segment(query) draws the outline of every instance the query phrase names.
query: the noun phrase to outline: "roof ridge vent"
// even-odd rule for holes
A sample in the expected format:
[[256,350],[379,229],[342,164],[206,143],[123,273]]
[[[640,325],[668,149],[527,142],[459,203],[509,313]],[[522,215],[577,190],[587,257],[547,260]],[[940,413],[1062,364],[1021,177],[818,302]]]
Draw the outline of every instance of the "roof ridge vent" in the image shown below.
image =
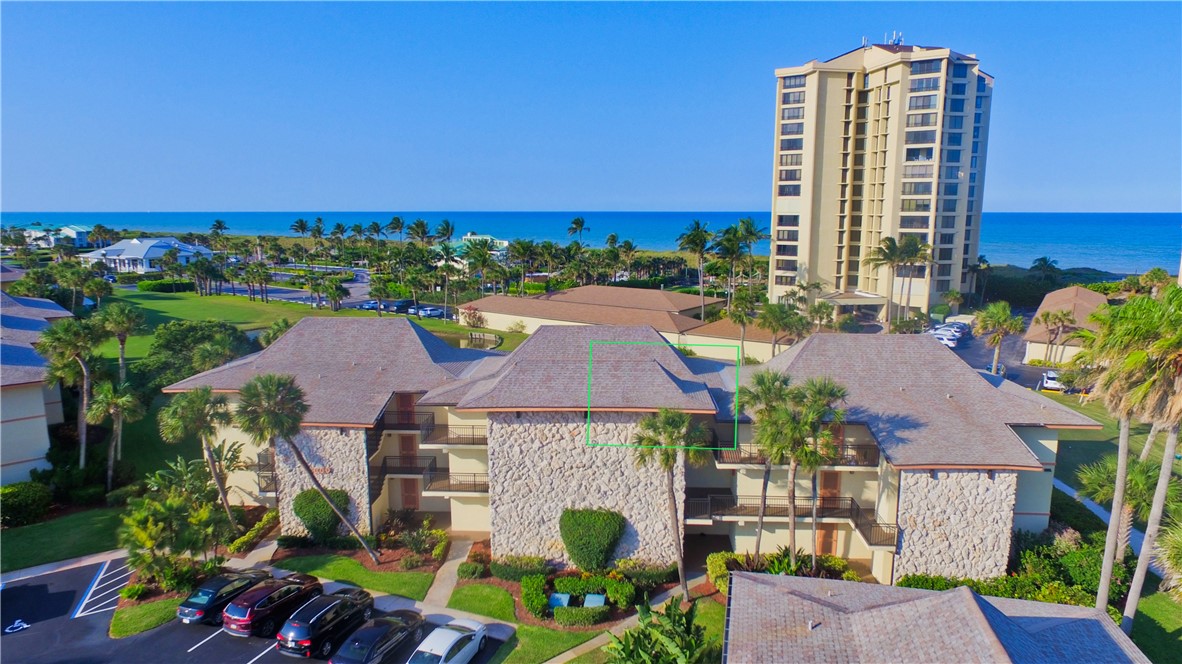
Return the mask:
[[810,620],[808,622],[808,629],[811,631],[815,630],[816,628],[820,626],[820,624],[818,621]]
[[947,399],[952,399],[953,397],[954,396],[950,393],[947,393],[946,395]]

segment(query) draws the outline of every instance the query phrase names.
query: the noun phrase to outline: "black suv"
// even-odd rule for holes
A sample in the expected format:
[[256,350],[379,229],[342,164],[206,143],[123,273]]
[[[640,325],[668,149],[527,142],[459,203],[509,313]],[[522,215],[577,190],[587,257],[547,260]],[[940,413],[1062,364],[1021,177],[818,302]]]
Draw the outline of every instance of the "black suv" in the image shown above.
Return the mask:
[[407,313],[408,309],[415,304],[414,300],[408,299],[391,300],[386,306],[386,310],[396,313],[400,313],[404,314]]
[[276,647],[283,654],[298,657],[308,657],[314,655],[327,659],[332,653],[335,644],[340,643],[354,628],[373,617],[373,597],[366,591],[354,588],[345,588],[328,595],[323,595],[310,600],[296,611],[278,632]]
[[223,610],[235,598],[258,583],[271,577],[267,572],[255,570],[241,572],[232,572],[216,576],[208,580],[195,590],[177,609],[177,617],[184,623],[208,623],[221,626],[223,620]]

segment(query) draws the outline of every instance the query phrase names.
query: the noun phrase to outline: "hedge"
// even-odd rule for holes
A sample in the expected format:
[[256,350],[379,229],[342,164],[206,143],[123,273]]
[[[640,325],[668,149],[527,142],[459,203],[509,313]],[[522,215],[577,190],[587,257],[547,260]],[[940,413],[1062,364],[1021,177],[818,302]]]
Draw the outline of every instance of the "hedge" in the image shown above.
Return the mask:
[[663,565],[634,559],[621,559],[616,561],[615,566],[616,571],[623,575],[636,586],[641,588],[650,589],[667,582],[675,576],[677,572],[676,564]]
[[258,541],[278,520],[279,516],[277,510],[272,509],[267,511],[257,523],[243,535],[231,543],[228,548],[231,553],[241,553],[252,548]]
[[191,292],[195,290],[195,285],[192,280],[184,279],[161,279],[157,280],[145,280],[137,282],[137,290],[143,292]]
[[147,280],[158,280],[161,273],[120,273],[115,276],[117,284],[126,285],[136,284],[136,283]]
[[528,575],[537,575],[548,576],[554,572],[554,568],[547,563],[544,558],[533,556],[505,556],[498,560],[492,561],[489,566],[490,571],[493,576],[500,579],[510,581],[522,581]]
[[310,537],[289,535],[280,535],[276,539],[277,547],[285,549],[291,549],[308,548],[314,545],[313,541]]
[[531,614],[539,618],[544,618],[548,607],[548,601],[545,591],[545,576],[541,574],[527,574],[521,578],[521,593],[522,603]]
[[602,622],[610,616],[610,607],[605,606],[593,607],[560,607],[553,609],[554,621],[563,626],[588,626]]
[[[303,523],[314,541],[323,541],[336,535],[341,524],[339,519],[332,509],[315,488],[304,490],[296,496],[293,502],[293,510],[295,514]],[[332,489],[327,491],[328,496],[341,512],[347,514],[350,506],[348,493],[344,490]]]
[[0,487],[0,523],[7,527],[22,526],[39,520],[47,514],[52,500],[52,492],[48,486],[37,482],[26,481]]
[[613,579],[603,576],[591,576],[587,577],[557,577],[553,583],[556,592],[582,596],[590,594],[606,593],[608,601],[621,608],[627,608],[632,606],[636,593],[635,585],[627,581]]
[[582,570],[592,571],[606,569],[611,561],[616,546],[624,531],[625,519],[620,513],[604,509],[565,509],[560,518],[560,533],[569,556],[573,563]]
[[483,577],[485,573],[485,566],[479,563],[471,562],[464,562],[459,565],[457,572],[458,579],[478,579]]
[[145,493],[146,489],[145,485],[141,482],[138,482],[113,490],[106,495],[106,502],[109,507],[122,507],[127,505],[130,499],[140,497]]
[[725,595],[727,592],[729,581],[729,573],[728,562],[741,558],[740,554],[730,551],[722,551],[709,554],[707,557],[707,572],[708,580],[717,588],[719,592]]

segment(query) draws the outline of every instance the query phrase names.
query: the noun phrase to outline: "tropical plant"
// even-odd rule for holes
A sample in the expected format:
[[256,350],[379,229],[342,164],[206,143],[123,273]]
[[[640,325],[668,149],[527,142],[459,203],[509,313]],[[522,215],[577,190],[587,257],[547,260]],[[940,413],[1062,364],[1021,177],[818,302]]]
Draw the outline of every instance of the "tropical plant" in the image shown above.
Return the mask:
[[698,289],[700,297],[700,319],[705,321],[705,314],[704,267],[705,259],[713,234],[707,229],[707,225],[695,219],[677,239],[679,249],[693,254],[697,262],[698,284]]
[[913,282],[918,266],[926,266],[931,260],[931,245],[921,242],[915,235],[906,235],[899,244],[902,264],[906,269],[906,277],[907,291],[905,305],[906,316],[910,318],[912,314],[911,307],[911,295]]
[[664,611],[654,611],[647,601],[637,606],[639,624],[619,636],[611,635],[611,643],[602,648],[608,657],[607,661],[619,664],[699,664],[709,661],[716,646],[716,639],[706,637],[705,628],[696,622],[697,604],[692,602],[689,608],[683,611],[680,606],[687,595],[673,597],[665,606]]
[[1044,353],[1044,362],[1049,362],[1052,351],[1057,341],[1068,327],[1075,325],[1076,321],[1073,314],[1070,310],[1054,310],[1052,311],[1044,311],[1034,318],[1033,322],[1043,326],[1048,332],[1048,341]]
[[1001,344],[1006,336],[1022,333],[1025,325],[1021,316],[1013,315],[1008,302],[998,301],[990,304],[981,312],[977,315],[974,333],[979,336],[985,336],[987,346],[995,349],[991,369],[995,376],[998,372]]
[[745,347],[746,327],[756,320],[753,313],[754,303],[749,292],[744,291],[733,294],[732,299],[732,306],[728,314],[730,320],[740,327],[740,357],[746,358]]
[[956,307],[964,302],[964,296],[959,290],[950,290],[942,293],[941,298],[951,307]]
[[201,445],[210,476],[213,480],[217,489],[219,499],[234,532],[238,532],[238,526],[230,505],[224,479],[218,469],[212,447],[220,427],[229,425],[232,421],[226,396],[219,394],[215,395],[208,385],[174,395],[172,400],[158,412],[159,429],[162,439],[169,443],[177,443],[189,437],[195,437]]
[[79,468],[85,468],[87,444],[87,421],[86,416],[89,409],[91,389],[91,368],[88,360],[93,347],[97,346],[107,335],[106,330],[90,322],[71,318],[57,320],[48,328],[42,332],[36,344],[38,351],[49,358],[51,364],[56,362],[59,366],[76,362],[81,371],[80,404],[78,411],[78,429],[80,448]]
[[764,460],[764,471],[761,486],[760,502],[757,519],[754,555],[759,557],[766,510],[767,494],[773,464],[782,464],[791,455],[787,435],[774,429],[774,422],[783,418],[773,416],[778,409],[785,408],[789,402],[791,377],[787,374],[764,368],[753,375],[750,384],[740,386],[735,394],[740,410],[752,411],[754,438]]
[[703,465],[710,456],[702,446],[706,440],[706,430],[701,424],[694,422],[689,414],[662,407],[656,414],[647,416],[641,420],[632,442],[637,447],[633,456],[638,467],[655,465],[664,472],[666,479],[667,504],[670,518],[670,534],[673,539],[680,583],[685,596],[689,596],[685,570],[680,518],[678,518],[677,499],[675,488],[675,471],[686,463],[696,466]]
[[829,325],[832,321],[835,308],[833,304],[823,301],[818,301],[808,307],[808,318],[815,324],[817,333],[824,326]]
[[777,347],[781,333],[786,333],[794,339],[807,334],[810,326],[808,320],[799,313],[795,308],[785,304],[765,304],[755,322],[760,327],[769,331],[772,335],[773,355],[777,354]]
[[[1117,539],[1116,559],[1123,559],[1124,553],[1128,547],[1135,519],[1148,520],[1152,506],[1157,477],[1160,473],[1160,463],[1130,459],[1126,471],[1125,489],[1121,512],[1113,518],[1120,524]],[[1117,455],[1107,455],[1097,462],[1083,466],[1077,472],[1080,494],[1098,503],[1111,504],[1115,491],[1118,460]],[[1166,501],[1167,508],[1182,507],[1182,483],[1175,477],[1169,483]]]
[[113,288],[112,284],[104,279],[95,277],[87,280],[83,287],[83,291],[86,296],[94,298],[96,307],[100,307],[102,303],[102,298],[110,296],[113,292]]
[[292,327],[292,323],[285,317],[275,321],[265,330],[258,337],[259,342],[263,347],[267,347],[271,345],[276,341]]
[[835,445],[845,441],[836,440],[835,428],[840,432],[844,423],[845,411],[837,408],[837,404],[848,399],[848,389],[828,377],[811,377],[792,394],[801,407],[810,430],[810,438],[812,442],[812,454],[805,458],[807,468],[812,472],[811,487],[811,529],[813,541],[812,573],[817,574],[817,553],[820,549],[818,527],[818,492],[817,469],[824,459],[832,457],[836,451]]
[[99,310],[94,319],[98,325],[117,340],[119,349],[119,379],[120,383],[126,382],[126,342],[130,336],[141,333],[144,329],[145,317],[139,309],[130,304],[123,302],[114,302]]
[[108,381],[104,381],[95,388],[93,397],[86,414],[87,422],[94,424],[99,424],[109,417],[113,420],[114,430],[109,442],[107,458],[106,491],[113,491],[115,460],[121,457],[123,426],[124,422],[133,422],[142,418],[147,411],[135,393],[127,383],[122,383],[117,386]]
[[733,308],[736,270],[737,266],[746,254],[746,240],[737,225],[732,225],[724,229],[721,233],[715,234],[711,246],[711,250],[719,259],[729,266],[728,287],[728,299],[727,304],[728,314]]
[[591,229],[586,226],[585,220],[581,217],[577,217],[573,219],[568,228],[568,235],[572,237],[577,236],[578,241],[581,242],[583,232],[587,232]]
[[1057,266],[1059,261],[1053,260],[1046,256],[1042,256],[1034,260],[1030,269],[1032,275],[1043,281],[1054,281],[1061,271]]
[[872,248],[862,260],[863,265],[876,269],[887,268],[890,286],[888,290],[885,321],[886,329],[890,330],[892,304],[895,276],[898,269],[906,264],[907,259],[898,243],[894,237],[887,236],[883,238],[878,246]]

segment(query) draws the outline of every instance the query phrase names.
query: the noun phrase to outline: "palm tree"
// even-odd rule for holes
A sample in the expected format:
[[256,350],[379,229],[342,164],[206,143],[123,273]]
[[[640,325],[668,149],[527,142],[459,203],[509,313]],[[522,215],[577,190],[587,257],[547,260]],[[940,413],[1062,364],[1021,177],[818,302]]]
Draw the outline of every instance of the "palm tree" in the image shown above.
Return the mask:
[[[752,217],[746,217],[740,219],[738,223],[738,230],[744,246],[744,256],[749,260],[753,259],[755,244],[763,240],[771,238],[766,228],[760,228]],[[749,275],[748,282],[748,291],[753,295],[753,286],[754,280]]]
[[976,318],[974,333],[979,336],[985,335],[987,347],[995,348],[991,372],[997,376],[1001,344],[1006,336],[1020,334],[1025,328],[1024,318],[1012,314],[1009,303],[1004,301],[998,301],[988,305]]
[[212,338],[199,344],[193,348],[192,360],[193,366],[198,372],[207,371],[220,366],[234,359],[236,355],[233,342],[228,335],[218,334]]
[[525,294],[525,285],[527,268],[535,258],[538,249],[532,240],[522,239],[516,239],[510,242],[508,249],[508,256],[510,261],[516,263],[521,266],[521,272],[522,276],[520,284],[519,293],[523,298]]
[[446,243],[450,242],[455,233],[455,226],[448,220],[443,218],[436,227],[435,236],[440,242]]
[[144,330],[145,317],[139,309],[125,302],[115,302],[100,310],[94,318],[95,322],[116,339],[119,347],[119,382],[123,383],[127,381],[126,370],[126,344],[128,337],[139,333]]
[[313,486],[325,502],[349,529],[375,563],[380,559],[356,527],[331,500],[294,439],[300,432],[302,421],[308,409],[302,390],[292,375],[264,374],[256,376],[243,385],[239,392],[239,404],[234,418],[241,430],[249,436],[255,445],[267,447],[274,451],[277,440],[285,443]]
[[780,334],[788,329],[791,323],[791,318],[796,312],[784,304],[767,304],[762,309],[756,321],[756,325],[767,330],[772,334],[773,356],[777,354],[777,345]]
[[458,260],[458,253],[454,245],[450,243],[445,243],[438,246],[438,251],[440,262],[436,270],[443,278],[443,292],[444,296],[443,309],[445,313],[443,320],[448,320],[447,312],[448,296],[451,280],[458,271],[454,263]]
[[888,290],[888,301],[886,306],[885,329],[890,332],[892,299],[893,295],[896,270],[903,265],[906,259],[895,237],[883,237],[878,247],[872,247],[862,261],[863,265],[876,269],[887,267],[890,286]]
[[107,331],[91,322],[70,318],[59,320],[42,332],[36,344],[37,351],[62,365],[72,361],[77,363],[81,371],[80,405],[78,411],[78,431],[80,446],[80,456],[79,469],[85,468],[87,441],[87,422],[86,415],[89,409],[91,389],[91,369],[88,363],[88,358],[93,348],[107,338]]
[[707,230],[707,225],[695,219],[677,239],[679,250],[691,253],[697,260],[697,266],[700,300],[700,319],[705,321],[704,304],[704,266],[707,250],[713,237],[713,233]]
[[[742,411],[752,411],[754,439],[764,459],[764,468],[754,550],[755,559],[759,559],[766,510],[767,492],[773,465],[781,465],[789,458],[791,450],[785,430],[777,427],[773,413],[787,405],[790,395],[790,375],[765,368],[755,373],[752,377],[750,386],[744,385],[739,387],[736,394],[737,405]],[[791,555],[795,556],[795,546]]]
[[86,413],[88,423],[99,424],[109,417],[113,420],[114,428],[108,449],[106,488],[109,493],[113,488],[114,467],[116,458],[121,457],[123,423],[136,421],[142,418],[146,410],[127,382],[116,386],[107,380],[95,387],[93,399]]
[[572,237],[577,236],[579,242],[581,243],[582,233],[591,229],[587,227],[585,221],[582,217],[575,217],[572,221],[568,229],[568,236]]
[[96,307],[101,307],[102,299],[113,294],[113,287],[110,282],[104,279],[95,277],[87,280],[83,288],[84,295],[94,298]]
[[391,299],[392,295],[391,284],[386,278],[374,275],[371,279],[368,291],[368,296],[376,300],[377,304],[376,312],[379,318],[382,316],[382,311],[386,300]]
[[637,246],[630,240],[624,240],[618,244],[617,249],[621,261],[631,277],[631,272],[635,259],[636,255],[639,250]]
[[954,309],[964,302],[964,296],[959,290],[950,290],[943,293],[941,297],[948,305]]
[[1045,311],[1037,316],[1033,321],[1045,327],[1048,333],[1048,341],[1044,353],[1044,362],[1049,362],[1055,344],[1066,328],[1076,324],[1074,316],[1070,310],[1055,310],[1053,311]]
[[290,230],[302,237],[306,237],[309,231],[309,225],[307,221],[302,218],[298,219],[291,225]]
[[[1126,478],[1123,504],[1119,514],[1114,513],[1112,518],[1120,524],[1117,538],[1116,559],[1123,559],[1129,544],[1135,518],[1147,522],[1151,511],[1156,480],[1160,472],[1160,463],[1131,459],[1126,470]],[[1111,502],[1115,493],[1118,456],[1114,454],[1103,457],[1100,461],[1082,466],[1077,472],[1080,494],[1098,503],[1107,504]],[[1182,485],[1175,477],[1169,484],[1166,501],[1167,507],[1177,505],[1182,495]]]
[[405,221],[399,216],[393,216],[389,222],[387,222],[384,228],[389,234],[398,233],[400,244],[403,240],[403,234],[405,227]]
[[836,445],[845,442],[835,440],[834,426],[839,427],[844,423],[844,411],[837,408],[837,404],[846,400],[848,396],[848,389],[827,377],[811,377],[792,395],[799,402],[805,414],[805,421],[811,429],[810,437],[813,443],[813,453],[807,460],[812,475],[811,482],[811,526],[813,539],[812,573],[816,575],[818,568],[819,535],[817,527],[819,497],[818,493],[817,470],[824,459],[832,457],[837,452]]
[[560,260],[562,249],[559,245],[552,241],[547,240],[539,243],[537,247],[537,255],[538,259],[546,265],[548,281],[553,275],[554,269],[554,263]]
[[911,296],[913,281],[917,267],[921,265],[926,266],[931,260],[931,244],[922,243],[914,236],[908,235],[901,241],[899,245],[903,258],[903,265],[907,268],[906,273],[907,290],[906,305],[907,318],[911,318]]
[[715,235],[711,248],[711,252],[717,255],[719,259],[729,264],[728,293],[728,300],[727,304],[728,312],[733,308],[736,266],[745,255],[745,241],[738,226],[727,226],[721,233]]
[[232,420],[226,395],[214,394],[211,387],[204,386],[174,396],[158,413],[158,423],[161,436],[166,442],[176,444],[189,437],[196,437],[200,444],[211,476],[215,482],[220,501],[234,530],[239,529],[229,502],[224,480],[218,469],[211,443],[217,435],[219,428],[231,424]]
[[732,307],[728,315],[731,320],[740,327],[740,362],[745,362],[746,358],[745,349],[745,335],[747,326],[756,319],[752,312],[754,308],[754,304],[748,291],[741,291],[734,294],[732,303]]
[[817,332],[820,332],[823,325],[827,325],[832,319],[834,311],[834,305],[825,301],[818,301],[808,307],[807,314],[809,319],[815,324]]
[[423,245],[429,245],[433,238],[429,227],[426,221],[422,219],[416,219],[406,230],[408,236],[412,242],[416,242]]
[[665,472],[667,499],[671,530],[677,562],[680,585],[685,596],[689,597],[684,561],[683,545],[675,489],[675,470],[686,463],[696,466],[703,465],[710,456],[702,446],[706,439],[706,431],[700,423],[694,422],[689,414],[662,407],[656,414],[647,416],[641,420],[632,442],[637,446],[634,456],[637,467],[643,467],[654,464]]
[[483,295],[486,273],[496,262],[493,253],[494,247],[490,239],[482,238],[465,242],[459,253],[459,257],[467,263],[470,275],[480,274],[481,292]]
[[279,319],[274,322],[264,331],[258,337],[259,342],[264,348],[270,346],[292,327],[292,323],[285,317]]
[[1029,270],[1040,280],[1045,281],[1053,281],[1060,271],[1057,266],[1059,261],[1053,260],[1046,256],[1036,258]]

